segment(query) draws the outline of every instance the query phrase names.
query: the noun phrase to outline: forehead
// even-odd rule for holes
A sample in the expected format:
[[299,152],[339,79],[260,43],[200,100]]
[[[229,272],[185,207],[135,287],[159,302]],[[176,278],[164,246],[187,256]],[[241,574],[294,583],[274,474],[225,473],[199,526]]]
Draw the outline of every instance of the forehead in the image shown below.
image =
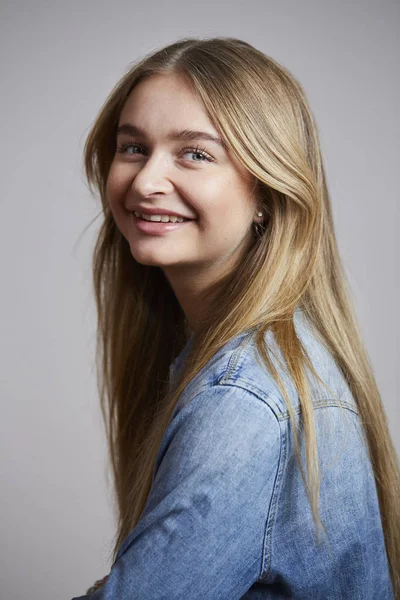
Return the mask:
[[211,133],[218,133],[209,118],[201,101],[184,78],[175,74],[157,74],[140,81],[131,92],[121,112],[119,122],[131,121],[143,128],[151,129],[156,128],[160,132],[174,127],[195,129],[206,128]]

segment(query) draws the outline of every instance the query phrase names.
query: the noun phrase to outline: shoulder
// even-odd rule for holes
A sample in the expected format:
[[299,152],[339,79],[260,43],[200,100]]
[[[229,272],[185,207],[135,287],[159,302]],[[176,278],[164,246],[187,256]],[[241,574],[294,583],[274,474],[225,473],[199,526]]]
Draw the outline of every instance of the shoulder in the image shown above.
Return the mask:
[[[233,387],[244,399],[252,395],[274,412],[279,421],[289,418],[289,412],[280,390],[272,374],[267,368],[257,348],[254,329],[235,337],[216,354],[189,384],[181,396],[178,403],[180,409],[201,393],[206,395],[213,388]],[[314,408],[320,408],[332,406],[340,406],[358,414],[357,404],[351,393],[344,376],[334,359],[322,342],[303,313],[298,309],[295,314],[295,324],[296,332],[317,373],[329,390],[325,389],[307,369],[306,372]],[[272,333],[268,332],[264,338],[265,346],[269,351],[269,355],[284,385],[294,412],[298,413],[300,409],[300,402],[294,383],[287,373],[283,356]]]

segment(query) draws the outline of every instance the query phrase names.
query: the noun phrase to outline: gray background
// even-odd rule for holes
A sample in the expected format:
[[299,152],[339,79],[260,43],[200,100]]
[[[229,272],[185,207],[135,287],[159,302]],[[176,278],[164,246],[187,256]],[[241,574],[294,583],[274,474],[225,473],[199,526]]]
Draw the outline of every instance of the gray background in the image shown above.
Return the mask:
[[398,347],[399,331],[398,216],[399,128],[399,5],[389,1],[290,1],[204,2],[62,1],[15,1],[1,3],[1,211],[1,326],[0,513],[1,517],[0,600],[52,600],[82,595],[93,582],[109,572],[109,555],[115,527],[105,441],[97,397],[94,369],[95,314],[91,288],[91,251],[100,220],[83,232],[99,210],[99,203],[92,199],[84,182],[81,159],[84,138],[105,97],[132,61],[151,50],[184,36],[234,36],[248,41],[289,68],[304,86],[319,126],[340,249],[350,281],[361,328],[387,412],[396,447],[400,449],[398,393],[399,378]]

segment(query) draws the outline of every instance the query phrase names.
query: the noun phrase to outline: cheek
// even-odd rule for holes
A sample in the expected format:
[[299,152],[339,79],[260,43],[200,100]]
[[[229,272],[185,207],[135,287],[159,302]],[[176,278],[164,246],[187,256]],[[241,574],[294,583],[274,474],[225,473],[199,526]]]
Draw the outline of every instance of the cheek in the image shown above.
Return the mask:
[[112,211],[116,216],[126,212],[123,205],[124,199],[126,197],[130,181],[121,169],[111,166],[106,183],[106,193],[109,205]]
[[106,184],[106,188],[107,196],[110,202],[114,204],[115,201],[121,197],[124,184],[124,179],[123,175],[117,167],[111,166],[108,176]]
[[248,196],[248,191],[243,189],[243,187],[230,181],[224,181],[219,185],[215,182],[206,187],[198,186],[197,193],[187,196],[190,203],[195,209],[199,216],[199,223],[205,230],[213,233],[217,230],[221,237],[226,238],[232,236],[241,238],[247,228],[247,224],[251,218],[251,207],[246,199]]
[[221,219],[227,219],[232,206],[234,202],[235,187],[230,180],[225,177],[217,177],[214,175],[208,178],[205,176],[196,182],[191,182],[190,185],[181,186],[180,191],[183,197],[186,198],[188,204],[198,213],[199,225],[207,229],[213,228],[221,226]]
[[106,182],[106,194],[109,207],[117,227],[124,236],[127,235],[128,220],[127,222],[128,213],[124,206],[124,199],[126,195],[126,191],[127,187],[126,182],[124,184],[124,179],[119,176],[115,169],[111,169]]

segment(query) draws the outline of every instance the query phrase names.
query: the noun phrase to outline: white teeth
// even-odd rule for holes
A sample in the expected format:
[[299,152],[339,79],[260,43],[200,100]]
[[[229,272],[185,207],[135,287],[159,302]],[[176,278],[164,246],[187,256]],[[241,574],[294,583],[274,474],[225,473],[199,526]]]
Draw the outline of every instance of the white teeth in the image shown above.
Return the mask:
[[168,216],[170,215],[150,215],[138,212],[139,211],[134,211],[135,216],[143,218],[144,220],[158,222],[182,222],[185,220],[181,217],[178,217],[174,215]]

